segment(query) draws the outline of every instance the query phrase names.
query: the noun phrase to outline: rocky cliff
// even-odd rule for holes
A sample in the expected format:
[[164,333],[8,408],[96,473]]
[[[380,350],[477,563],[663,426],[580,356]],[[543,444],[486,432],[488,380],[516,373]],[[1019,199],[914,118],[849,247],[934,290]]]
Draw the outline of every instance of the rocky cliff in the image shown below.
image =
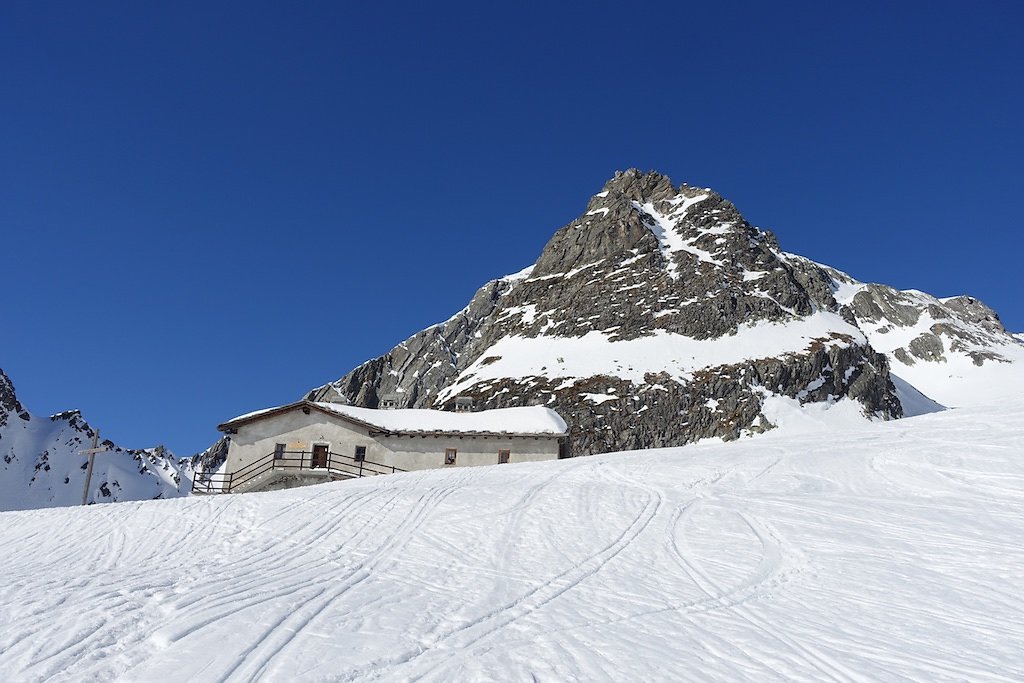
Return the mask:
[[[87,458],[78,452],[90,447],[94,431],[78,411],[68,411],[48,417],[33,416],[17,399],[13,384],[5,373],[0,369],[0,511],[72,505],[80,505],[85,481]],[[183,474],[176,458],[161,447],[143,450],[123,449],[107,439],[99,444],[108,450],[96,456],[89,494],[90,503],[174,497],[188,492],[191,483]]]
[[890,359],[892,371],[924,393],[947,406],[959,406],[1020,396],[1024,382],[1024,345],[1018,337],[1007,332],[996,312],[976,298],[962,295],[941,299],[917,290],[902,291],[883,285],[862,283],[835,269],[824,268],[835,284],[835,296],[864,332],[873,347]]
[[706,437],[734,438],[774,427],[768,405],[782,401],[793,405],[855,403],[863,415],[880,419],[900,418],[903,410],[889,374],[889,360],[870,346],[852,307],[837,302],[835,274],[814,262],[782,252],[774,235],[751,226],[731,203],[709,189],[675,185],[663,175],[632,170],[616,174],[589,202],[582,215],[555,233],[532,268],[486,284],[463,310],[445,322],[418,333],[384,355],[309,393],[314,400],[341,400],[376,408],[384,397],[402,407],[451,407],[457,396],[471,396],[478,409],[537,404],[556,408],[569,424],[576,454],[678,445]]

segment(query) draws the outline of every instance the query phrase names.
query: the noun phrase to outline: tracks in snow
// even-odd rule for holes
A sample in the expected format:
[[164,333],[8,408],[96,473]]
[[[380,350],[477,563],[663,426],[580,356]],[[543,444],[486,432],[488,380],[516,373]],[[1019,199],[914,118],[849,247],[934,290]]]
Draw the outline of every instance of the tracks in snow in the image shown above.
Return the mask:
[[1024,468],[1014,456],[1024,445],[1022,425],[974,456],[967,448],[945,453],[931,436],[910,453],[881,431],[869,433],[860,446],[772,441],[518,466],[436,471],[266,494],[9,514],[0,561],[0,668],[18,681],[147,680],[173,675],[190,681],[311,680],[656,680],[1021,680],[1024,631],[1016,624],[1024,604],[1012,586],[1024,583],[1024,552],[1019,543],[1024,515]]

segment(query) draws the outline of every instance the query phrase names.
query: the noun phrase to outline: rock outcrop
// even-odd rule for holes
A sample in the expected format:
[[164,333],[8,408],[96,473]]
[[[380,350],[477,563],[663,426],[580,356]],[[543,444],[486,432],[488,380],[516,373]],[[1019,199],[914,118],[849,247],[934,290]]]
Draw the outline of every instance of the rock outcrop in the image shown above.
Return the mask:
[[532,268],[486,284],[463,310],[445,322],[418,333],[388,353],[309,393],[313,400],[342,400],[374,408],[385,395],[402,407],[451,407],[457,396],[471,396],[479,409],[538,404],[555,408],[568,421],[576,454],[676,445],[707,437],[732,438],[773,428],[762,409],[766,400],[786,399],[795,403],[857,401],[865,415],[882,419],[901,417],[901,407],[889,375],[888,358],[875,352],[855,323],[855,314],[835,300],[836,285],[827,268],[781,251],[774,235],[750,225],[730,202],[711,190],[674,184],[663,175],[632,170],[617,174],[589,202],[583,215],[555,233]]

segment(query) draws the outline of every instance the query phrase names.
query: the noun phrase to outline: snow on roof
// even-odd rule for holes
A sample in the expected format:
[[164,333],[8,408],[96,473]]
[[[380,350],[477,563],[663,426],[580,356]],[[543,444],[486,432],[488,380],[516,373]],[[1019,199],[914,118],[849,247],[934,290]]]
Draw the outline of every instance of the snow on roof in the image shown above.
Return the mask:
[[425,409],[408,409],[380,410],[330,403],[316,403],[322,409],[359,420],[392,432],[432,432],[546,434],[564,434],[567,430],[565,421],[552,409],[539,406],[506,408],[464,413]]
[[540,406],[507,408],[463,413],[425,409],[409,409],[379,410],[326,402],[302,402],[260,410],[236,417],[220,426],[222,427],[243,421],[248,421],[266,414],[279,412],[303,405],[312,405],[325,412],[337,414],[389,432],[404,433],[427,433],[440,432],[470,434],[475,433],[564,435],[567,431],[566,423],[554,410]]

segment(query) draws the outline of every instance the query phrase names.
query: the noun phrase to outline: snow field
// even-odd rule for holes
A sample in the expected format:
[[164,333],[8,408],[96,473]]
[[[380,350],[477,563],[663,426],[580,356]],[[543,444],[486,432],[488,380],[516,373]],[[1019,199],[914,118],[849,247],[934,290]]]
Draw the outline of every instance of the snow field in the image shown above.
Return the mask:
[[750,440],[540,463],[418,472],[269,493],[1,513],[0,668],[8,681],[276,681],[536,680],[809,681],[1018,681],[1024,678],[1024,438],[1024,399],[998,406],[975,407],[835,431],[775,432]]
[[610,334],[592,331],[581,337],[505,337],[491,346],[450,385],[439,393],[442,402],[481,381],[507,378],[538,377],[574,379],[605,375],[617,377],[643,385],[647,374],[665,373],[681,382],[688,381],[695,370],[804,351],[815,341],[826,340],[830,345],[845,346],[849,343],[832,335],[839,334],[858,343],[867,342],[861,331],[833,313],[821,311],[780,324],[762,321],[742,326],[735,334],[713,339],[701,340],[659,330],[655,334],[624,341],[612,341]]

